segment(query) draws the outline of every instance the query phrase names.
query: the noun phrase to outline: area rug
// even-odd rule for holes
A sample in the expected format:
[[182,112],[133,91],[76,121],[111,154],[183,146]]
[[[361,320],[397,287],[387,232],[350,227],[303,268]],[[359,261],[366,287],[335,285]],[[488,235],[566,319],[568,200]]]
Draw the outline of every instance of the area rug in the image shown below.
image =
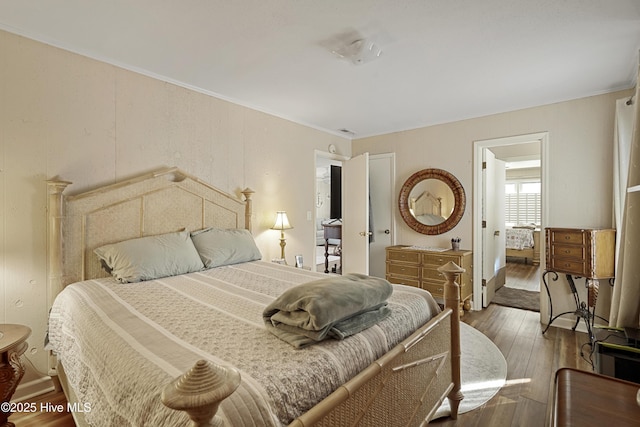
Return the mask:
[[521,289],[513,288],[506,286],[502,286],[495,294],[491,302],[495,304],[538,312],[540,311],[540,293]]
[[[461,390],[464,396],[459,407],[459,414],[468,412],[481,406],[492,398],[506,382],[507,366],[505,358],[493,342],[482,333],[465,323],[460,323],[461,333]],[[450,415],[449,399],[445,399],[434,418],[438,418]]]

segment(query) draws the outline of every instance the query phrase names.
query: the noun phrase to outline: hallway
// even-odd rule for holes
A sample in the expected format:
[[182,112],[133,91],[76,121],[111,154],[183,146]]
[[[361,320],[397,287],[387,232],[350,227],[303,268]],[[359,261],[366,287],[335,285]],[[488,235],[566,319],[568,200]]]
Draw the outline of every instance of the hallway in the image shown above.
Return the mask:
[[540,274],[541,276],[540,266],[535,266],[530,263],[525,264],[523,260],[515,259],[514,260],[510,259],[506,264],[506,286],[512,288],[520,289],[539,292],[540,290]]

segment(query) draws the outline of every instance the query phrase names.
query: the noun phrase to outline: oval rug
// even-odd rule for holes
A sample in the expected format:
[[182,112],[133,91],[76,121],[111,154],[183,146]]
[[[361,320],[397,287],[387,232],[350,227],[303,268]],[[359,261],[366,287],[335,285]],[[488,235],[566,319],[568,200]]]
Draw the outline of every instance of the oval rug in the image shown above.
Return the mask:
[[[481,406],[493,397],[506,382],[507,368],[507,363],[501,352],[491,340],[479,331],[461,321],[460,325],[461,339],[461,390],[464,396],[459,407],[459,414],[468,412]],[[436,413],[433,419],[451,415],[448,399],[446,399]]]

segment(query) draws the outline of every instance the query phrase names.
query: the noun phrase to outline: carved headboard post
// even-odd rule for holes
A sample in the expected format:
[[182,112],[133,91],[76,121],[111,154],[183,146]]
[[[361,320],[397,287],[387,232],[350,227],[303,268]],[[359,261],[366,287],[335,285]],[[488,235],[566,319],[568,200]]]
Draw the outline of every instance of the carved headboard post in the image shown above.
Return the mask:
[[51,307],[56,296],[63,288],[62,282],[63,278],[63,254],[62,222],[64,214],[63,209],[63,191],[72,182],[64,181],[49,180],[47,184],[48,193],[47,202],[47,297],[48,307]]
[[251,189],[247,187],[241,192],[245,197],[246,204],[245,209],[245,228],[252,233],[252,202],[251,197],[255,192]]

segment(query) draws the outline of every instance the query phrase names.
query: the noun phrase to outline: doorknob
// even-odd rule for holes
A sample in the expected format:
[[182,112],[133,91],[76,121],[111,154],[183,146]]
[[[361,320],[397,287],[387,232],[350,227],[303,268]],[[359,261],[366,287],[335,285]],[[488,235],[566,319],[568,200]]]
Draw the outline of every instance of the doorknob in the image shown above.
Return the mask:
[[384,233],[388,235],[389,233],[390,235],[390,230],[389,229],[385,229],[384,232]]
[[370,232],[363,232],[365,231],[358,233],[362,236],[368,236],[373,235],[373,233],[369,231]]

